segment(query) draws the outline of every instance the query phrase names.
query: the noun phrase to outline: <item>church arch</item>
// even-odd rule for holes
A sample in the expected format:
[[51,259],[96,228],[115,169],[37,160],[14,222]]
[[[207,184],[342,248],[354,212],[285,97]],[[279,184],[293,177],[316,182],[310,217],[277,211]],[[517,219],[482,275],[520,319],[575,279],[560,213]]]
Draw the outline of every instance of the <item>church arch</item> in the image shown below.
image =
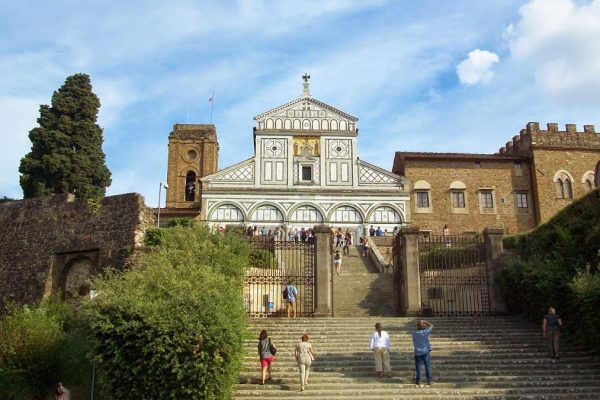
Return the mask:
[[289,119],[285,119],[284,122],[284,129],[288,130],[292,129],[292,121]]
[[290,209],[288,220],[292,223],[320,223],[324,222],[323,216],[325,215],[324,211],[320,207],[315,204],[300,204]]
[[268,120],[267,118],[266,125],[266,129],[273,129],[274,125],[273,119],[269,118]]
[[340,123],[340,130],[347,130],[347,122],[345,120],[341,120]]
[[331,211],[328,217],[328,221],[331,223],[337,223],[335,224],[344,223],[342,224],[352,223],[361,224],[365,219],[363,212],[355,207],[349,204],[341,204]]
[[369,223],[386,224],[393,224],[397,225],[403,223],[403,214],[396,206],[389,204],[377,204],[369,211],[367,219]]
[[296,130],[300,130],[301,128],[301,121],[298,119],[294,119],[293,122],[293,129]]
[[312,121],[312,129],[314,130],[318,130],[320,129],[320,125],[319,120],[316,119]]
[[281,129],[283,128],[283,124],[281,119],[276,119],[275,122],[275,129]]
[[332,120],[330,126],[331,126],[331,130],[338,130],[338,124],[337,120]]
[[321,129],[324,130],[328,130],[329,128],[329,124],[328,120],[324,119],[321,122]]
[[278,205],[271,203],[262,203],[257,205],[250,209],[248,213],[250,217],[249,221],[253,223],[256,222],[269,222],[284,223],[284,211]]
[[242,207],[232,202],[221,202],[212,207],[210,214],[209,220],[217,222],[242,223],[247,219],[243,211],[242,212]]

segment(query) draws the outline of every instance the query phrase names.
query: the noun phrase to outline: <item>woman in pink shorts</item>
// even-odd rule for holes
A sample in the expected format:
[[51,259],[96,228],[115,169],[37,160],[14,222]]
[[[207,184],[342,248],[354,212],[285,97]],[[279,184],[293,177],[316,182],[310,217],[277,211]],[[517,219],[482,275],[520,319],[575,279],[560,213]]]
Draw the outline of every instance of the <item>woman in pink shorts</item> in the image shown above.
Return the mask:
[[268,379],[271,380],[272,378],[272,371],[271,366],[275,356],[276,348],[269,337],[266,330],[261,330],[258,340],[258,353],[260,358],[261,368],[261,385],[264,385],[266,376],[266,372],[268,371]]

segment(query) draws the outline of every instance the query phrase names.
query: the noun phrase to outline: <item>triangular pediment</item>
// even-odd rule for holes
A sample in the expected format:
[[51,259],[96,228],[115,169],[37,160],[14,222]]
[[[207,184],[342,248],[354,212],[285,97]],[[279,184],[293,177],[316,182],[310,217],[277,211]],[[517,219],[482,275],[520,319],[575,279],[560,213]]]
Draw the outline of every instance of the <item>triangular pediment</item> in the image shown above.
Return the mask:
[[200,178],[204,182],[235,182],[254,183],[254,170],[255,172],[254,163],[254,157],[251,158],[221,170],[213,174]]
[[359,184],[364,185],[385,185],[404,186],[408,181],[403,177],[392,173],[374,165],[361,160],[359,162]]
[[254,117],[257,122],[257,129],[262,130],[297,130],[302,131],[313,130],[356,131],[356,126],[357,118],[338,109],[311,97],[301,97]]

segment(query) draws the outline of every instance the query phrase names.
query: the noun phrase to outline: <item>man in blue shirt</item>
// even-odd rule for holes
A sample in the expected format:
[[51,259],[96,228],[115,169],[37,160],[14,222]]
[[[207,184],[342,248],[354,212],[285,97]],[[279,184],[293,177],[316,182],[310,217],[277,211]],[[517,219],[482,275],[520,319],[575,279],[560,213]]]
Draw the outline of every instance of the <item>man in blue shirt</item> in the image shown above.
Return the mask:
[[422,380],[421,363],[425,364],[426,374],[426,378],[429,386],[432,384],[432,378],[430,360],[430,356],[431,348],[429,340],[429,334],[431,333],[433,326],[430,322],[423,320],[417,320],[417,330],[412,333],[412,336],[414,348],[414,356],[416,372],[416,387],[423,387]]

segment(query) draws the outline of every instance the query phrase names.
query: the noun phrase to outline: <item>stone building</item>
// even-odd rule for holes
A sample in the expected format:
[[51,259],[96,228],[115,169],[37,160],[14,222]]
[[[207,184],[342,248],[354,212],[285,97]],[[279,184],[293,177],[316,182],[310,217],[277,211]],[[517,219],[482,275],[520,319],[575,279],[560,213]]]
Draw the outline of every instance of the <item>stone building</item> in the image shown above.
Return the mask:
[[600,159],[600,134],[596,133],[593,125],[584,125],[584,132],[577,132],[575,125],[568,124],[565,131],[559,131],[557,124],[549,123],[546,130],[541,130],[537,122],[530,122],[523,130],[495,154],[430,153],[396,152],[393,167],[393,173],[407,177],[412,183],[410,205],[413,224],[424,230],[440,234],[446,224],[452,233],[461,233],[467,231],[479,232],[487,226],[503,227],[506,234],[528,230],[546,221],[572,201],[597,187],[595,180],[595,167]]
[[304,89],[301,97],[256,116],[256,125],[253,129],[255,156],[217,171],[218,147],[215,127],[211,125],[175,125],[169,139],[168,176],[168,191],[166,208],[161,212],[165,219],[185,215],[195,217],[213,226],[256,227],[267,232],[280,228],[286,233],[322,223],[354,230],[357,235],[370,225],[378,226],[389,231],[410,221],[408,183],[406,179],[360,159],[357,147],[357,118],[312,97],[309,90],[309,76],[304,75]]

